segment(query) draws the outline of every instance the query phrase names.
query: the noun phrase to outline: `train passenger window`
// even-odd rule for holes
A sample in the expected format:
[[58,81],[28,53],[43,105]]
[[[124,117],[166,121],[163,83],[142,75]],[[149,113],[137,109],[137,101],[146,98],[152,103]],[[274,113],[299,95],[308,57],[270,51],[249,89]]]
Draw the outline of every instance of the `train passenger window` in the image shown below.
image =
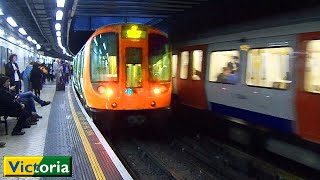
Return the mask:
[[142,87],[142,48],[137,48],[129,47],[131,48],[126,48],[126,87],[132,87],[130,88],[138,87]]
[[305,72],[304,87],[305,91],[315,93],[320,93],[320,40],[312,40],[307,43],[306,52]]
[[103,33],[105,34],[96,35],[98,36],[94,37],[91,43],[91,51],[90,55],[91,59],[90,66],[91,64],[91,81],[93,82],[108,81],[118,81],[118,63],[119,59],[118,46],[118,34],[116,33]]
[[181,53],[181,59],[180,74],[180,78],[183,79],[187,79],[188,77],[188,73],[189,57],[189,52],[187,51],[185,51]]
[[176,55],[172,55],[172,76],[173,78],[176,77],[177,69],[178,56]]
[[222,51],[212,52],[210,55],[209,79],[209,81],[214,82],[230,84],[235,84],[239,82],[240,76],[238,70],[239,72],[239,51],[235,50],[231,50],[233,51]]
[[193,50],[192,67],[192,80],[201,80],[202,65],[203,55],[203,51],[201,50],[195,50],[194,52]]
[[293,50],[289,47],[280,47],[278,48],[270,48],[252,49],[248,51],[247,61],[246,82],[247,85],[265,87],[277,89],[287,89],[291,82],[288,77],[289,73],[289,61],[290,55]]
[[152,81],[170,81],[171,77],[170,75],[171,71],[171,52],[169,47],[168,38],[162,35],[156,34],[149,34],[149,80]]

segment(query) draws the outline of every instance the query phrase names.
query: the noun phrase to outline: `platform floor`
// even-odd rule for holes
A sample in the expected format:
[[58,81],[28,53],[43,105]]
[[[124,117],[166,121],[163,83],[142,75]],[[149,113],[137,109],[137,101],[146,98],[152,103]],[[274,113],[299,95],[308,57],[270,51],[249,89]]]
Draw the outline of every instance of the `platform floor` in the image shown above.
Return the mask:
[[[37,111],[43,118],[39,120],[37,125],[22,130],[26,132],[23,136],[11,136],[12,130],[16,123],[16,118],[8,118],[8,131],[9,135],[5,135],[4,124],[0,124],[0,141],[6,142],[6,146],[0,149],[0,154],[1,158],[0,165],[0,179],[3,179],[3,156],[72,156],[72,177],[62,177],[58,178],[42,177],[42,179],[117,179],[132,179],[129,174],[123,166],[120,161],[115,161],[116,158],[111,148],[102,141],[101,134],[97,133],[97,129],[92,123],[87,121],[88,118],[82,112],[73,93],[71,86],[67,86],[65,91],[55,91],[55,84],[45,84],[41,93],[41,99],[52,102],[49,106],[42,107],[38,104],[36,105]],[[4,178],[7,179],[40,179],[35,177],[20,177],[18,178]]]

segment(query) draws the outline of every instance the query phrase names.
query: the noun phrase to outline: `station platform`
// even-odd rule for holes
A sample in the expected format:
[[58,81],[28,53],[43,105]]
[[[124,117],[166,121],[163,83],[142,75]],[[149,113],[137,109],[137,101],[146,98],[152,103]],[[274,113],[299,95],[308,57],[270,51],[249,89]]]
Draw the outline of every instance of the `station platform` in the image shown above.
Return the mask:
[[3,156],[72,156],[72,177],[36,177],[28,177],[22,178],[12,177],[5,179],[86,179],[133,179],[130,175],[110,146],[101,134],[91,119],[86,113],[75,95],[72,86],[66,86],[66,91],[55,91],[55,84],[45,84],[41,93],[41,99],[52,102],[49,106],[41,107],[38,103],[36,106],[37,111],[43,118],[39,120],[38,124],[22,130],[26,132],[23,136],[11,136],[12,130],[16,123],[16,118],[7,118],[9,135],[5,135],[5,129],[4,124],[0,124],[0,142],[6,142],[6,146],[0,149],[0,172],[0,179],[3,179]]

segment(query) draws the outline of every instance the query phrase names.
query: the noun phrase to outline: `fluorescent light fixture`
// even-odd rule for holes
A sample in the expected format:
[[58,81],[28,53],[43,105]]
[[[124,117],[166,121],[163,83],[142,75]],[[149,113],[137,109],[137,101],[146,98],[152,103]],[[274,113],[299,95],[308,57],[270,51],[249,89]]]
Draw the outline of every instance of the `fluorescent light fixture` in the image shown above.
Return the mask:
[[37,50],[41,49],[41,45],[37,44],[36,45]]
[[61,36],[61,31],[56,31],[56,36],[59,37]]
[[11,36],[7,38],[9,39],[8,40],[13,43],[15,43],[15,38]]
[[61,43],[61,36],[59,37],[57,37],[58,43],[60,41]]
[[61,29],[61,24],[60,23],[56,23],[55,25],[55,29],[58,31],[62,30]]
[[5,35],[5,31],[2,29],[0,29],[0,36],[4,36]]
[[63,16],[63,11],[59,10],[56,12],[56,20],[62,20]]
[[27,40],[31,42],[32,40],[33,39],[29,36],[28,35]]
[[1,8],[0,10],[0,15],[4,15],[3,11],[2,10]]
[[32,43],[37,44],[37,41],[33,39],[32,42]]
[[65,0],[57,0],[57,7],[62,7],[60,8],[64,7],[65,3]]
[[27,35],[26,30],[25,32],[24,28],[19,28],[18,31],[23,35]]
[[18,26],[12,17],[7,17],[7,19],[6,19],[9,24],[13,27],[17,27]]
[[103,46],[106,51],[106,46],[104,42],[103,45]]

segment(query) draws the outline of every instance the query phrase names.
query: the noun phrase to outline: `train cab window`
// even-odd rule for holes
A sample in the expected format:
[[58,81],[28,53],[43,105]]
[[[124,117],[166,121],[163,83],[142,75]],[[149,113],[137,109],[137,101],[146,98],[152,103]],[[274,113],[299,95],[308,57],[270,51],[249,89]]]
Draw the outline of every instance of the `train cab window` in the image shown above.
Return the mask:
[[209,81],[213,82],[231,84],[235,84],[239,82],[240,76],[238,70],[239,72],[239,51],[235,50],[231,50],[233,51],[222,51],[212,52],[210,55],[209,79]]
[[134,88],[137,87],[142,87],[142,48],[138,48],[128,47],[130,48],[126,48],[126,87]]
[[203,55],[203,51],[201,50],[195,50],[194,52],[193,50],[192,65],[192,80],[201,80],[202,66]]
[[247,58],[246,84],[253,86],[265,87],[277,89],[287,89],[291,82],[288,77],[289,73],[289,61],[290,55],[293,49],[289,47],[280,47],[278,48],[269,48],[253,49],[249,50]]
[[173,78],[176,77],[177,69],[178,56],[176,55],[172,55],[172,76]]
[[180,73],[180,78],[182,79],[186,79],[188,78],[188,74],[189,58],[189,52],[187,51],[185,51],[181,53],[181,58]]
[[116,33],[103,33],[105,34],[96,35],[98,36],[94,37],[91,43],[91,51],[90,55],[91,59],[90,66],[91,64],[91,81],[93,82],[110,81],[118,81],[118,61],[119,57],[118,48],[118,34]]
[[171,54],[168,42],[168,38],[162,35],[156,34],[149,34],[149,80],[152,81],[170,81],[171,79],[171,58],[170,56]]
[[305,72],[304,87],[305,91],[315,93],[320,93],[320,40],[312,40],[307,43],[306,52]]

